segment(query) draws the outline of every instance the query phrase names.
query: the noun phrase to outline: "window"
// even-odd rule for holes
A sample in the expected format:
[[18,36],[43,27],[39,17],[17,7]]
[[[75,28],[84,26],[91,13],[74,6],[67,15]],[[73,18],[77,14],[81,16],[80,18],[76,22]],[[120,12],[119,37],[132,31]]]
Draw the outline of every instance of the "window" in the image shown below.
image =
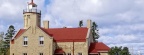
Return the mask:
[[71,55],[71,53],[68,53],[68,55]]
[[82,55],[82,53],[78,53],[78,55]]
[[26,45],[24,46],[28,45],[28,40],[27,36],[24,36],[24,40],[23,45]]
[[41,55],[43,55],[43,53],[38,54]]
[[39,44],[42,45],[44,44],[44,38],[45,37],[41,36],[39,38]]
[[12,54],[14,55],[14,53]]
[[23,53],[23,55],[27,55],[27,53]]
[[30,18],[30,15],[27,15],[27,18]]

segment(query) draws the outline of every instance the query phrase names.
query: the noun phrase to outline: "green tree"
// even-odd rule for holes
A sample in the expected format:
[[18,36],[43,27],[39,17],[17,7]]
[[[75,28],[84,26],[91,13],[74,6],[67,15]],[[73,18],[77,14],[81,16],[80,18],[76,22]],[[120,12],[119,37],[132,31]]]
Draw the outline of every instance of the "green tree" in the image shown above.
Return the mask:
[[121,47],[114,46],[116,47],[111,47],[110,51],[107,53],[110,55],[130,55],[129,51],[127,47],[123,47],[123,49],[121,45]]
[[1,41],[0,44],[0,55],[6,55],[7,51],[7,50],[10,48],[6,47],[6,45],[5,41]]
[[100,37],[98,33],[99,29],[98,31],[98,25],[94,22],[92,22],[92,34],[94,38],[94,40],[99,38]]
[[83,25],[83,21],[81,21],[83,20],[79,21],[79,27],[82,27]]
[[15,29],[13,25],[10,25],[8,29],[6,34],[5,35],[5,39],[6,41],[5,42],[9,48],[10,41],[15,33]]
[[10,48],[10,42],[12,38],[15,33],[15,29],[13,25],[10,25],[8,29],[6,34],[5,35],[5,39],[4,37],[5,41],[1,41],[0,46],[0,55],[8,55],[9,53],[9,51],[8,51]]
[[123,50],[123,55],[130,55],[129,50],[127,47],[124,47]]
[[11,39],[15,33],[15,29],[13,25],[10,25],[8,29],[6,34],[5,35],[6,37]]

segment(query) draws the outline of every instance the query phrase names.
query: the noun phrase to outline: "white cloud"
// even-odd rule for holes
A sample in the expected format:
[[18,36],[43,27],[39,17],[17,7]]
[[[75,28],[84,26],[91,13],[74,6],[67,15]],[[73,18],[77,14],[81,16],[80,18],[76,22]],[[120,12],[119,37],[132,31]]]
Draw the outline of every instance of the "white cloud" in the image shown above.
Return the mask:
[[[133,34],[128,35],[120,34],[122,35],[118,34],[120,35],[108,36],[101,36],[99,39],[99,41],[106,42],[104,43],[111,44],[115,44],[120,43],[118,44],[123,43],[131,43],[132,42],[133,43],[137,43],[138,41],[137,42],[138,38],[140,42],[140,40],[137,36],[139,35],[131,35]],[[134,41],[136,42],[133,42]]]
[[[1,1],[0,4],[0,19],[9,19],[11,18],[9,17],[14,17],[10,19],[17,19],[19,18],[13,18],[17,16],[19,17],[22,16],[23,12],[22,14],[23,10],[24,9],[25,9],[27,5],[27,2],[30,2],[30,0],[0,0]],[[42,8],[44,6],[43,3],[44,5],[44,0],[38,1],[39,0],[35,0],[36,4],[40,5],[39,6],[38,8]],[[5,17],[6,18],[4,18],[4,17]]]
[[0,30],[1,28],[0,32],[3,32],[5,27],[3,24],[5,23],[2,21],[0,21]]

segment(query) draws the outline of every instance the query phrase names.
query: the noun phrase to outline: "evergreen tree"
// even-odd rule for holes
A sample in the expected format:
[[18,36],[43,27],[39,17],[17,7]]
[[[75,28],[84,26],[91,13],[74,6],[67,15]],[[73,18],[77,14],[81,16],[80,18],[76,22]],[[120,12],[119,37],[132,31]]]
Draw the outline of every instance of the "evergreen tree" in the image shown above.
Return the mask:
[[9,45],[10,41],[15,33],[15,29],[13,25],[10,25],[8,29],[6,34],[5,35],[5,41],[6,39],[5,43],[8,45],[9,48]]
[[5,35],[6,37],[11,39],[15,33],[15,29],[13,25],[10,25],[8,29],[6,34]]
[[82,27],[83,25],[83,21],[81,21],[83,20],[79,21],[79,27]]
[[10,42],[12,38],[15,33],[15,29],[13,25],[10,25],[8,29],[6,34],[5,35],[5,39],[4,37],[5,41],[1,41],[0,46],[0,55],[8,55],[9,52],[8,51],[10,48]]
[[92,34],[94,38],[94,40],[99,38],[100,37],[98,33],[99,30],[97,29],[98,25],[94,22],[92,24]]

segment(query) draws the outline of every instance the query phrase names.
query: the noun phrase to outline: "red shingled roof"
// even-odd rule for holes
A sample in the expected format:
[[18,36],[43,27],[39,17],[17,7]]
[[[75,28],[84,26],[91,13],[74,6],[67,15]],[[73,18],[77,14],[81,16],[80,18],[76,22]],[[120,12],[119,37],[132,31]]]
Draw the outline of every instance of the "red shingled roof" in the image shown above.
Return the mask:
[[63,53],[65,52],[61,49],[57,49],[56,48],[55,53]]
[[74,42],[72,41],[76,42],[74,41],[78,42],[76,41],[81,42],[82,42],[86,41],[87,31],[88,33],[88,28],[60,28],[46,29],[42,28],[42,30],[46,32],[48,34],[54,38],[54,41],[59,42]]
[[89,53],[98,53],[98,51],[109,51],[110,49],[108,46],[101,42],[95,42],[97,43],[92,43],[90,44]]
[[20,29],[18,33],[16,34],[15,38],[19,37],[25,30],[26,29]]
[[[86,41],[87,31],[88,33],[88,28],[53,28],[47,29],[41,28],[44,32],[54,38],[54,41],[59,42],[82,42]],[[16,34],[15,38],[17,38],[27,29],[20,29],[18,33]]]
[[[20,29],[17,34],[16,34],[14,38],[18,38],[25,30],[26,29]],[[14,40],[11,40],[11,43],[14,44]]]

